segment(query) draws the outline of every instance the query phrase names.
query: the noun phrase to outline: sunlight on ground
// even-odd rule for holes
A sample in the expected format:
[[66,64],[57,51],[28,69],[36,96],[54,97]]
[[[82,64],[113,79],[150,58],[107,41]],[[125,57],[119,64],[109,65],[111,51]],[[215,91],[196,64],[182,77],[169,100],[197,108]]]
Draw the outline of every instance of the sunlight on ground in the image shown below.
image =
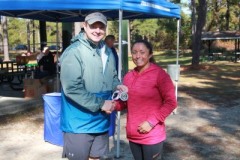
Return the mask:
[[184,86],[185,85],[195,87],[193,86],[200,88],[204,88],[213,87],[213,84],[214,80],[204,79],[199,79],[195,77],[181,76],[179,80],[179,83]]

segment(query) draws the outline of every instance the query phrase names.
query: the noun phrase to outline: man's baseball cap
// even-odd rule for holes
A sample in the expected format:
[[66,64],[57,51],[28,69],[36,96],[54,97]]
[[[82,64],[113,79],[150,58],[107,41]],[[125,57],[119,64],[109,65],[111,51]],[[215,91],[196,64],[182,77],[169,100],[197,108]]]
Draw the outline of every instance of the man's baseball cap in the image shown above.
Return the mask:
[[98,12],[93,12],[95,13],[92,13],[86,16],[85,18],[85,22],[86,22],[91,25],[96,22],[102,22],[106,27],[107,23],[107,19],[102,13]]

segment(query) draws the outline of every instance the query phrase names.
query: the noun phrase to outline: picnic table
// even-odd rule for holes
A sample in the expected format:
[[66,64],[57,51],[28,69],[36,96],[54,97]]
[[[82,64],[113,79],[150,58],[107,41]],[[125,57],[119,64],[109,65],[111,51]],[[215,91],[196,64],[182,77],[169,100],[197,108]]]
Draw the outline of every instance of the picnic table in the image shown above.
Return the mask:
[[[5,82],[9,83],[12,89],[17,90],[19,90],[23,88],[21,87],[17,86],[23,83],[23,79],[26,78],[34,78],[34,73],[38,65],[36,60],[33,59],[36,57],[24,56],[20,56],[22,57],[17,56],[16,59],[16,61],[6,61],[0,62],[0,83],[4,83]],[[16,79],[15,81],[13,80]]]
[[240,59],[240,52],[236,52],[235,55],[235,62],[238,62]]
[[38,66],[38,64],[36,60],[32,61],[29,61],[26,65],[25,63],[26,71],[30,71],[31,75],[30,73],[30,78],[34,79],[32,78],[34,78],[34,73]]
[[0,62],[0,82],[12,82],[14,80],[14,76],[18,76],[17,77],[19,81],[20,84],[22,80],[22,76],[23,76],[25,72],[24,71],[22,67],[17,64],[15,63],[17,62],[11,61],[3,61],[5,62]]

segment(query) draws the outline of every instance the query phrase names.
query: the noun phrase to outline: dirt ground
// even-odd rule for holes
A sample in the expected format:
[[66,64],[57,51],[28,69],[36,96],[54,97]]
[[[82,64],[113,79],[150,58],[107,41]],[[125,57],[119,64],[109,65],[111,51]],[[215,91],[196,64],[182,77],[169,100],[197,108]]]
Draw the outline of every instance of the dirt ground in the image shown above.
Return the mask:
[[[207,64],[197,69],[189,69],[189,67],[182,67],[180,79],[178,83],[178,107],[176,113],[169,116],[166,121],[167,131],[168,137],[165,143],[162,160],[240,160],[240,97],[240,63],[223,62]],[[43,105],[38,105],[34,109],[13,115],[0,116],[0,160],[62,160],[61,156],[62,148],[51,144],[43,140],[43,120],[44,122]],[[121,160],[133,160],[125,135],[124,129],[126,121],[126,113],[123,112],[121,116],[120,153],[120,158],[114,158]],[[116,156],[116,145],[111,140],[110,144],[111,154]]]

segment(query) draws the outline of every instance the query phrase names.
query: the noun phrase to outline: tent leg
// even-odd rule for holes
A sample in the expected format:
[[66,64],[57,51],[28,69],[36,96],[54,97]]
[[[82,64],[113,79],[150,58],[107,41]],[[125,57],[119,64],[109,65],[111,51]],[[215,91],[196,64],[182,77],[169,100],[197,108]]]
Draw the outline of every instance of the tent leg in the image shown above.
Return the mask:
[[[122,78],[122,74],[121,76],[122,70],[122,19],[123,11],[121,10],[119,10],[119,60],[118,73],[118,77],[121,82]],[[120,113],[122,112],[118,111],[117,114],[117,141],[116,154],[116,158],[119,158],[120,156],[120,120],[121,116]]]
[[[57,92],[60,92],[60,85],[59,70],[59,64],[58,66],[59,60],[59,53],[58,48],[57,48],[56,55],[56,66],[57,78],[56,82],[57,80],[57,87],[56,85],[57,90],[56,88]],[[57,30],[56,39],[57,46],[59,45],[59,31],[58,22],[56,22],[56,26]]]
[[[180,31],[180,19],[178,19],[177,22],[177,45],[176,60],[176,66],[180,65],[179,64],[179,45]],[[177,68],[176,72],[175,76],[176,74],[175,83],[175,93],[176,99],[177,101],[178,93],[178,80],[179,74],[178,76],[179,72],[178,69],[181,69],[179,68],[181,67]],[[178,108],[174,109],[173,114],[177,114],[177,109]]]

